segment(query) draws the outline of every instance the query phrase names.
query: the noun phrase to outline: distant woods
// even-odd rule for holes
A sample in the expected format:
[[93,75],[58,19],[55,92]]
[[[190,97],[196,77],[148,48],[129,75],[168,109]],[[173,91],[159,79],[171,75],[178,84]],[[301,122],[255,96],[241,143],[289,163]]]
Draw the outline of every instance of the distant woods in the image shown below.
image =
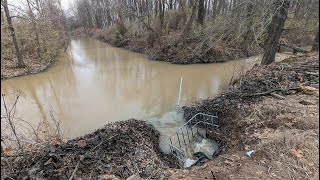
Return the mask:
[[[72,29],[82,28],[91,29],[93,35],[114,45],[142,52],[148,51],[150,58],[168,61],[176,63],[194,63],[221,62],[231,59],[250,56],[265,51],[271,51],[268,56],[280,48],[276,47],[270,50],[271,46],[278,45],[278,41],[284,42],[289,45],[303,47],[312,45],[318,28],[318,14],[319,0],[314,0],[77,0],[73,7],[74,16],[70,18]],[[282,13],[287,13],[285,18]],[[269,43],[275,40],[275,44]]]
[[[67,18],[61,6],[60,0],[23,0],[21,4],[13,3],[13,1],[7,0],[1,0],[1,64],[7,65],[11,64],[15,67],[22,68],[31,64],[45,64],[52,60],[58,54],[58,50],[66,47],[68,41],[67,30],[68,29]],[[13,64],[10,62],[12,61],[16,62]]]

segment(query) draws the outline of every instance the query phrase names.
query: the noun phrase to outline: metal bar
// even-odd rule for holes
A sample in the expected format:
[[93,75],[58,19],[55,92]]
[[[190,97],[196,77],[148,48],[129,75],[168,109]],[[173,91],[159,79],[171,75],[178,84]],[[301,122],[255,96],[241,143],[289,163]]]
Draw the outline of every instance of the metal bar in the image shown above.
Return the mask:
[[[195,119],[195,117],[202,114],[203,115],[214,117],[219,118],[216,116],[209,115],[202,113],[198,113],[192,117],[189,121],[182,125],[183,126],[184,126],[188,123],[194,119]],[[176,132],[174,133],[170,136],[168,137],[172,137]],[[180,127],[177,131],[180,129],[181,129]]]
[[180,148],[181,148],[180,140],[179,137],[178,133],[176,133],[177,135],[178,140]]
[[172,145],[172,149],[173,148],[177,150],[182,153],[183,151],[176,147]]
[[188,128],[186,128],[188,139],[190,144],[190,140]]
[[[179,143],[179,147],[182,148],[180,140],[179,133],[178,132],[181,131],[183,136],[184,141],[185,145],[186,143],[184,135],[184,131],[183,128],[186,128],[186,130],[189,142],[190,142],[189,131],[190,130],[191,130],[192,136],[191,140],[193,140],[194,134],[193,129],[197,129],[196,130],[199,134],[199,129],[198,125],[201,123],[205,125],[205,127],[208,127],[209,125],[215,127],[219,127],[219,125],[213,123],[217,119],[219,118],[216,116],[209,115],[202,113],[198,113],[195,115],[187,122],[182,126],[176,130],[176,132],[175,132],[167,138],[167,143],[169,144],[171,152],[176,152],[177,155],[174,154],[174,155],[178,160],[182,161],[180,157],[184,157],[185,150],[180,149],[173,145],[172,138],[176,133],[178,141],[173,144],[175,144]],[[192,125],[193,121],[197,121],[194,124],[193,123]],[[187,129],[190,128],[189,130]]]
[[[173,152],[171,145],[169,146],[170,148],[172,154]],[[172,145],[172,139],[170,137],[170,142]]]
[[191,128],[192,138],[194,138],[193,130],[191,126],[190,130]]
[[182,78],[181,76],[180,83],[179,94],[178,103],[177,104],[179,105],[177,105],[179,108],[180,104],[181,93],[182,87]]
[[187,145],[185,141],[185,139],[184,134],[182,129],[182,134],[185,146],[186,145]]

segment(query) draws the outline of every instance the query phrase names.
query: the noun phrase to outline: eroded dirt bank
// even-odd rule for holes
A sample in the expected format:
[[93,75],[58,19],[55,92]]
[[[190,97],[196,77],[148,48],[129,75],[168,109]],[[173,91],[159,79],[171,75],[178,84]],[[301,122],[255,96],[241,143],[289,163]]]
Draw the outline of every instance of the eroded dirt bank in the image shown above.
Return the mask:
[[[255,67],[247,73],[230,87],[229,91],[216,98],[206,100],[192,104],[184,108],[185,114],[185,118],[188,119],[198,112],[202,112],[210,114],[218,112],[221,123],[221,129],[210,133],[213,138],[221,139],[224,143],[224,148],[220,156],[200,167],[194,167],[189,170],[169,170],[173,173],[170,179],[198,179],[211,178],[214,176],[218,179],[242,179],[251,178],[274,179],[318,179],[319,175],[319,153],[319,113],[318,109],[319,99],[319,60],[318,53],[305,57],[301,57],[290,62],[273,63],[272,65],[266,66]],[[254,150],[252,157],[248,157],[244,154],[250,150]]]

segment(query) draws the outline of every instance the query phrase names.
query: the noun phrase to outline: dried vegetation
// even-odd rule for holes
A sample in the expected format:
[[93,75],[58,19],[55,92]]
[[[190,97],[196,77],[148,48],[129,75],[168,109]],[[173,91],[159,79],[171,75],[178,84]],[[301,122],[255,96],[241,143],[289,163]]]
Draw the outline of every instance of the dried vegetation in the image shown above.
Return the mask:
[[158,178],[167,176],[168,174],[159,173],[162,167],[176,167],[175,161],[168,156],[161,153],[159,149],[159,133],[151,126],[142,121],[131,119],[130,120],[109,124],[104,127],[92,133],[69,141],[65,143],[50,144],[43,148],[29,152],[29,154],[22,156],[2,156],[3,160],[1,166],[2,177],[10,177],[16,179],[30,178],[33,179],[38,178],[53,179],[92,178],[105,179],[112,178],[125,179],[135,174],[140,177],[145,178]]
[[[268,66],[255,67],[233,84],[228,92],[216,98],[206,100],[192,104],[184,108],[186,120],[198,112],[202,112],[212,114],[218,112],[221,122],[221,129],[210,132],[210,136],[222,140],[224,144],[224,149],[221,157],[209,163],[204,170],[213,169],[215,174],[223,179],[223,177],[232,178],[233,176],[242,177],[251,177],[287,179],[288,177],[302,179],[316,179],[319,175],[319,160],[317,152],[319,151],[319,112],[318,108],[319,100],[319,61],[318,52],[307,57],[301,57],[294,61],[274,63]],[[252,158],[245,157],[245,152],[249,150],[256,150]],[[225,163],[230,160],[235,166]],[[211,175],[211,173],[206,173],[206,177]],[[201,170],[197,173],[204,173]],[[180,175],[179,170],[176,175]],[[256,169],[251,172],[250,169]]]

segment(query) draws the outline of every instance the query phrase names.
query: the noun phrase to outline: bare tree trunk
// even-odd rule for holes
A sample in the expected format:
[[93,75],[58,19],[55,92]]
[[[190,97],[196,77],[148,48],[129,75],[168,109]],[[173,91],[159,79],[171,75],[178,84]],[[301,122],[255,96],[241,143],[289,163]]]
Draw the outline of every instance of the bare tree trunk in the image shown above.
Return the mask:
[[212,10],[213,8],[212,19],[215,19],[217,14],[217,8],[218,0],[214,0],[213,2],[213,6]]
[[192,25],[193,21],[195,17],[197,4],[198,0],[194,0],[191,14],[189,19],[186,24],[180,37],[181,41],[182,40],[188,35]]
[[159,17],[161,30],[163,28],[164,20],[164,6],[165,8],[164,0],[159,0]]
[[158,14],[158,1],[155,1],[154,4],[154,10],[155,16],[154,16],[155,18]]
[[204,0],[199,0],[198,7],[198,22],[201,26],[202,25],[204,24],[205,14]]
[[17,61],[17,67],[20,68],[25,67],[25,64],[22,58],[22,57],[17,41],[14,28],[13,27],[12,20],[9,12],[7,0],[1,0],[1,3],[4,9],[8,25],[9,30],[10,30],[13,43],[16,51]]
[[318,35],[316,35],[313,46],[312,45],[312,50],[310,51],[319,51],[319,28],[317,34]]
[[169,9],[171,9],[172,11],[173,7],[173,0],[169,0]]
[[267,31],[268,36],[266,40],[265,39],[264,48],[265,52],[264,52],[261,64],[263,65],[270,64],[275,61],[275,56],[280,38],[282,33],[287,16],[288,13],[287,10],[289,6],[289,1],[287,0],[276,0],[275,4],[276,11],[273,16],[270,24],[268,28],[268,33]]
[[37,51],[38,57],[41,61],[42,60],[41,53],[41,47],[39,37],[38,31],[36,25],[36,20],[34,15],[32,11],[32,9],[30,5],[30,1],[28,0],[27,0],[28,8],[30,12],[31,20],[32,25],[34,33],[35,33],[37,45]]
[[253,4],[250,2],[248,2],[248,4],[246,8],[247,8],[246,11],[246,21],[248,21],[246,33],[244,35],[244,42],[243,46],[247,46],[248,49],[250,45],[250,44],[253,40],[253,36],[254,36],[252,29],[253,23],[253,16],[252,18],[253,12]]

